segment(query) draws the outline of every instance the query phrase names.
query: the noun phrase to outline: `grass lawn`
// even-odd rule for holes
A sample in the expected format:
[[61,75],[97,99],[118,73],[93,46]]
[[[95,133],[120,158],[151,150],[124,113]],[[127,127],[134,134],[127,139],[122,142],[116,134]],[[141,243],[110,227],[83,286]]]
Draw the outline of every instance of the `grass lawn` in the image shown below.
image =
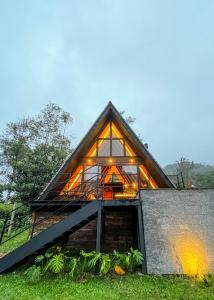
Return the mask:
[[46,279],[36,283],[29,283],[21,273],[12,273],[14,274],[2,275],[0,277],[0,298],[5,300],[10,299],[43,299],[45,300],[54,299],[60,300],[69,299],[87,300],[134,299],[192,299],[196,300],[199,299],[203,300],[210,299],[214,299],[214,281],[207,286],[203,283],[196,282],[190,279],[181,277],[145,276],[132,275],[125,277],[100,278],[99,276],[95,276],[79,281],[73,281],[69,278],[53,279]]
[[[0,246],[0,256],[2,256],[7,253],[11,251],[19,246],[23,244],[27,241],[29,234],[28,230],[21,233],[15,237],[10,240],[6,242],[1,245]],[[7,237],[5,235],[4,239],[5,241]]]

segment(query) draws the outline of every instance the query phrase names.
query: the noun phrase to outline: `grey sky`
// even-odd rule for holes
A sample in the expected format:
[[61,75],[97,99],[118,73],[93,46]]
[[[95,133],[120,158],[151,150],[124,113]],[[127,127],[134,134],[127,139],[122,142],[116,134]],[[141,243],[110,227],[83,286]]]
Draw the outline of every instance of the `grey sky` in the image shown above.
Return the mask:
[[150,151],[162,165],[173,162],[183,155],[195,161],[214,164],[214,96],[214,0],[185,1],[167,0],[130,1],[126,0],[86,1],[58,0],[10,1],[0,1],[0,67],[0,129],[2,130],[7,122],[20,117],[36,113],[49,101],[55,102],[71,113],[75,120],[70,132],[75,138],[72,145],[77,144],[110,99],[119,110],[123,110],[137,118],[134,128],[149,144]]

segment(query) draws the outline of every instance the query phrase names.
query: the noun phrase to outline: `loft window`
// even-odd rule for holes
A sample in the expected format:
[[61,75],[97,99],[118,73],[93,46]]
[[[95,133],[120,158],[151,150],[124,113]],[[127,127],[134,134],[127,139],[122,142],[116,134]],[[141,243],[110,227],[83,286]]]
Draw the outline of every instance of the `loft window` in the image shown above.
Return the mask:
[[115,157],[130,156],[135,156],[135,154],[127,142],[124,137],[113,122],[109,122],[104,128],[99,136],[99,137],[90,150],[87,155],[89,157],[106,157],[111,156]]
[[98,139],[98,156],[110,156],[110,139]]
[[124,156],[124,140],[122,139],[112,139],[112,156]]

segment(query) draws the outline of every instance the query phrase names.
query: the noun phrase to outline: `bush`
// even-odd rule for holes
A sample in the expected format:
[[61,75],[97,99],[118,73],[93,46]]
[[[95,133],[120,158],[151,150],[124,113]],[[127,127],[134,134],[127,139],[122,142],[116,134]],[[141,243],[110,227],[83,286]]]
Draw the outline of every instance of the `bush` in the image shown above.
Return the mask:
[[44,255],[40,255],[35,258],[35,264],[26,270],[25,274],[27,278],[31,281],[38,281],[41,277],[53,275],[67,275],[72,278],[77,277],[81,277],[87,273],[93,273],[95,272],[102,276],[115,273],[115,274],[120,276],[130,272],[134,272],[142,263],[143,259],[143,255],[139,250],[131,248],[129,252],[125,253],[119,253],[117,250],[110,254],[97,252],[96,251],[86,252],[81,250],[78,257],[71,256],[69,252],[62,252],[61,248],[57,247],[48,251]]
[[[15,230],[25,227],[29,222],[30,217],[28,217],[29,215],[29,209],[27,206],[23,206],[19,208],[20,204],[18,202],[16,209],[15,217],[13,227]],[[3,225],[6,218],[7,216],[9,222],[10,219],[10,212],[12,211],[13,207],[13,205],[12,204],[8,204],[0,203],[0,231],[3,226]]]

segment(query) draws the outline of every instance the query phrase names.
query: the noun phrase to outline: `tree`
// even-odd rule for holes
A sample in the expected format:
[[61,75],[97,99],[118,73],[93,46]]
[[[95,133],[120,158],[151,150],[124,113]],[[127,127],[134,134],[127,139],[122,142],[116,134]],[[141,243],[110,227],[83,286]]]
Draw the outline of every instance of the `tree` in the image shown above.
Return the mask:
[[6,180],[4,187],[8,195],[8,200],[12,201],[21,201],[26,202],[33,199],[38,196],[38,195],[60,166],[65,158],[71,150],[70,147],[70,140],[66,135],[66,131],[68,126],[73,120],[69,113],[65,112],[56,104],[50,103],[44,107],[39,114],[34,117],[28,118],[24,118],[15,122],[8,123],[4,132],[0,137],[0,170],[1,174]]
[[176,167],[178,173],[182,173],[185,185],[185,187],[191,187],[192,185],[192,171],[194,167],[194,162],[187,159],[183,157],[181,157],[180,160],[176,161],[177,166]]
[[193,175],[193,181],[195,186],[199,188],[214,188],[214,171],[212,171],[205,173],[206,174],[197,173]]
[[126,122],[130,125],[133,125],[135,123],[136,119],[135,117],[130,116],[130,115],[125,117],[125,110],[121,111],[120,110],[120,115],[124,117]]

